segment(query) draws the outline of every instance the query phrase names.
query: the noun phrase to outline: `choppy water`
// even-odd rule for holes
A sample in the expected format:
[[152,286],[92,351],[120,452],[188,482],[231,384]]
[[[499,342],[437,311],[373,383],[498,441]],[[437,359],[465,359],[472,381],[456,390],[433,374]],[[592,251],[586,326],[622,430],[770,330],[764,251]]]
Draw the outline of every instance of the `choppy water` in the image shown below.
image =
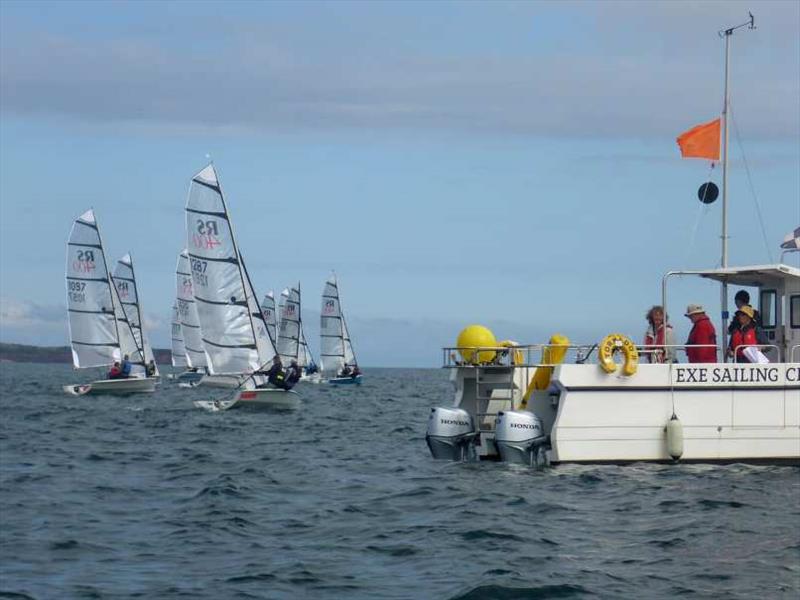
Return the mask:
[[203,412],[191,402],[212,392],[180,389],[166,380],[154,396],[71,398],[60,394],[60,384],[77,379],[67,367],[3,364],[0,433],[0,598],[455,598],[462,599],[723,597],[728,598],[797,598],[800,593],[800,470],[789,467],[715,466],[566,466],[541,472],[496,463],[462,464],[432,461],[423,440],[429,406],[451,401],[445,373],[435,370],[368,370],[364,386],[348,389],[303,385],[304,408],[292,413]]

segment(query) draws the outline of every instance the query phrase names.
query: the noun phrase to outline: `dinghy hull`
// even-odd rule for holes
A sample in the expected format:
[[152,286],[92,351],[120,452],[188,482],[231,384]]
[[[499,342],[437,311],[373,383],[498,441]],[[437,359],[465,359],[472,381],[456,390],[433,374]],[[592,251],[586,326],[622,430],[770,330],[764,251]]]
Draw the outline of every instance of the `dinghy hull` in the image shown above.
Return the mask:
[[335,385],[361,385],[362,379],[362,375],[359,375],[355,377],[344,377],[332,378],[328,380],[328,383]]
[[68,394],[73,396],[94,395],[127,395],[139,393],[151,393],[155,392],[156,386],[159,382],[159,377],[150,377],[148,378],[132,378],[94,381],[88,384],[66,385],[62,387],[63,391]]

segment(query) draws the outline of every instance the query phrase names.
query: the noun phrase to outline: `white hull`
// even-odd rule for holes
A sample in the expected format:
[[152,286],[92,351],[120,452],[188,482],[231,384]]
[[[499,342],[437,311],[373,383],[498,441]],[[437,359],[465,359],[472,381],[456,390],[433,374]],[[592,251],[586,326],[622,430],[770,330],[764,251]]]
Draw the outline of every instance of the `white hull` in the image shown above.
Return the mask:
[[69,395],[80,396],[89,394],[96,395],[104,394],[107,395],[126,395],[138,393],[151,393],[155,392],[156,386],[159,382],[159,377],[140,378],[132,377],[132,378],[104,380],[94,381],[88,384],[66,385],[62,387],[63,391]]
[[298,408],[300,404],[300,396],[292,390],[287,391],[273,388],[246,390],[239,391],[231,400],[209,401],[197,401],[193,403],[198,407],[214,412],[238,408],[270,410],[292,410]]
[[242,381],[242,377],[234,375],[205,375],[194,385],[199,385],[207,387],[226,389],[235,389],[241,385]]
[[752,462],[800,462],[800,366],[783,364],[755,365],[640,365],[638,373],[631,377],[605,374],[593,365],[564,365],[556,370],[553,381],[559,392],[559,402],[551,432],[552,462],[594,462],[671,461],[667,451],[665,427],[674,411],[682,423],[684,450],[680,460],[703,462],[747,461]]
[[[683,450],[680,460],[692,462],[737,462],[800,463],[800,364],[775,363],[759,365],[728,364],[642,364],[633,376],[604,373],[597,364],[573,364],[556,367],[549,389],[532,394],[526,409],[542,419],[545,435],[549,436],[549,458],[552,463],[621,463],[641,461],[662,462],[673,461],[667,450],[666,426],[674,412],[682,424]],[[525,367],[499,369],[459,367],[452,378],[456,389],[455,407],[463,408],[474,418],[481,442],[475,448],[479,458],[498,458],[494,429],[497,412],[520,409],[523,395],[534,369]]]

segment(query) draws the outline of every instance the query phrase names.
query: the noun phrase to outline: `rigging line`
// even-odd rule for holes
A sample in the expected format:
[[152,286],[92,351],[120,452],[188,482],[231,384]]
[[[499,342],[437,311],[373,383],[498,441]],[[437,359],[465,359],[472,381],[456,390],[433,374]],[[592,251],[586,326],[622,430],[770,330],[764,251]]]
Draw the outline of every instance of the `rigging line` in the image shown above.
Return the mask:
[[[691,234],[684,261],[684,264],[688,264],[696,243],[697,236],[702,219],[708,214],[710,205],[701,202],[700,205]],[[711,175],[715,167],[715,163],[713,161],[709,168],[709,172],[706,179],[711,180]]]
[[756,209],[762,234],[762,238],[771,264],[774,261],[767,238],[759,201],[755,191],[753,182],[741,139],[739,129],[734,115],[729,103],[729,110],[733,122],[735,135],[741,154],[750,190]]

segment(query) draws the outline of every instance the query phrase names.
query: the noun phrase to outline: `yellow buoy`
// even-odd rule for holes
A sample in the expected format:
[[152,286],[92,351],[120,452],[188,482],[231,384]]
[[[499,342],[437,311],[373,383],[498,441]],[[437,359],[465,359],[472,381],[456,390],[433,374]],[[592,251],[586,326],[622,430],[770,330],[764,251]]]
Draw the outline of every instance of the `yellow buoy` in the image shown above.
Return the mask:
[[497,342],[494,335],[491,330],[481,325],[469,325],[460,332],[457,339],[457,345],[460,349],[460,353],[465,362],[472,364],[479,363],[490,363],[495,357],[496,351],[481,351],[477,353],[470,349],[485,347],[497,347]]

